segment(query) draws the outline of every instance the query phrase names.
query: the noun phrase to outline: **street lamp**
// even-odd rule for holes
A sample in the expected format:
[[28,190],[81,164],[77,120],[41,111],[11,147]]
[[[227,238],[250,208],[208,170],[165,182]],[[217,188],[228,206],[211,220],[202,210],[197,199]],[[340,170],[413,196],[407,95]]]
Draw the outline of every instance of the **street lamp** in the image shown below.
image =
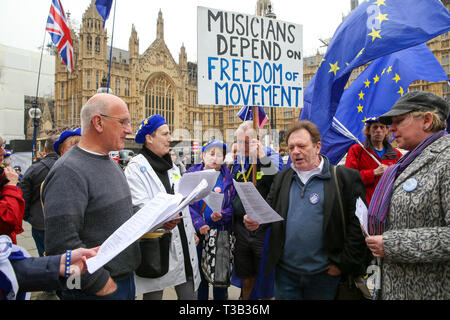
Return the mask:
[[39,125],[39,119],[40,119],[42,115],[42,111],[38,108],[37,104],[37,100],[32,103],[32,107],[29,110],[29,115],[32,120],[33,118],[33,133],[32,152],[32,162],[35,157],[36,149],[36,136],[37,128]]
[[112,89],[108,87],[108,81],[106,77],[104,76],[102,79],[101,83],[101,87],[97,89],[97,93],[106,93],[113,94],[113,93]]

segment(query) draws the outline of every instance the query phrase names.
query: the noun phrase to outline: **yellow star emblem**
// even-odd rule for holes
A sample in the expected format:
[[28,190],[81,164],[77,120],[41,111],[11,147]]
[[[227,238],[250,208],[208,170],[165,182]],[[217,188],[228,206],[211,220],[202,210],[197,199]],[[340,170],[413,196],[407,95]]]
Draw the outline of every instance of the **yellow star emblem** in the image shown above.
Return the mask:
[[392,66],[388,66],[390,67],[388,68],[387,73],[390,73],[392,70]]
[[369,88],[371,82],[367,79],[364,83],[366,88]]
[[337,60],[335,64],[333,64],[329,63],[330,67],[330,68],[329,72],[333,72],[336,77],[336,73],[340,68],[339,66],[338,68],[338,64]]
[[364,118],[362,121],[364,123],[369,119],[365,117]]
[[321,66],[322,62],[327,61],[324,59],[322,59],[319,65],[319,68]]
[[358,111],[358,113],[363,112],[363,105],[362,107],[360,103],[357,107]]
[[379,8],[381,5],[385,5],[386,7],[385,1],[387,0],[376,0],[374,3],[378,5]]
[[390,20],[387,18],[387,14],[382,14],[381,11],[376,19],[379,20],[380,26],[382,22],[385,21]]
[[373,79],[374,80],[374,84],[378,82],[379,80],[379,78],[377,74]]
[[400,93],[401,96],[403,96],[404,92],[403,88],[400,86],[400,90],[396,93]]
[[376,30],[373,28],[372,27],[372,32],[367,35],[372,36],[372,41],[373,43],[376,38],[381,38],[379,39],[383,38],[380,36],[381,28],[380,30]]
[[364,95],[365,95],[362,90],[361,91],[358,95],[359,96],[359,100],[364,100]]
[[149,124],[148,123],[148,119],[149,118],[145,119],[144,124],[145,125]]
[[401,79],[397,73],[396,73],[394,78],[391,80],[394,80],[397,84],[400,79],[401,81]]
[[384,68],[381,74],[381,75],[385,75],[384,74],[386,70],[386,68]]

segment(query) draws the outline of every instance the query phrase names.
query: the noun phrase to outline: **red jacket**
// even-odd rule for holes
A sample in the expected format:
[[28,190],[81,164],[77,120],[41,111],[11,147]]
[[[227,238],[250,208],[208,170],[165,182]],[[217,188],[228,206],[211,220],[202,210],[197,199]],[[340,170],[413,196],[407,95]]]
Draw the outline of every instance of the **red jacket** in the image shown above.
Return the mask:
[[[366,187],[366,196],[367,204],[369,205],[376,186],[382,176],[375,177],[374,172],[378,165],[372,158],[359,144],[356,144],[351,146],[348,152],[345,165],[347,167],[359,170],[363,181]],[[381,160],[376,153],[372,150],[372,146],[368,140],[364,143],[365,148],[381,163],[389,166],[396,163],[402,156],[401,152],[394,148],[389,143],[385,143],[386,151]]]
[[23,233],[22,222],[25,206],[25,202],[22,196],[22,192],[20,188],[16,186],[4,185],[0,191],[0,235],[8,235],[11,239],[14,244],[17,244],[16,239],[16,234]]

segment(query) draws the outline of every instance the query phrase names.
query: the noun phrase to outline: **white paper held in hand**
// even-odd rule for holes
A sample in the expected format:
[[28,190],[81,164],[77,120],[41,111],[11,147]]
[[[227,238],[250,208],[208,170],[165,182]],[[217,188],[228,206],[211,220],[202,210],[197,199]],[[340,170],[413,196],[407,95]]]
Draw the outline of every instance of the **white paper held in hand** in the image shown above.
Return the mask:
[[355,214],[358,218],[365,234],[366,235],[368,235],[368,231],[367,233],[368,227],[368,210],[366,206],[360,197],[359,197],[356,202],[356,207]]
[[[134,242],[138,240],[143,234],[168,221],[178,218],[178,214],[187,206],[191,200],[208,187],[207,181],[202,180],[190,193],[187,197],[183,199],[183,195],[178,193],[174,195],[163,193],[159,193],[150,201],[114,232],[111,236],[106,239],[100,247],[96,256],[86,260],[88,272],[92,274],[104,265],[110,261],[121,252]],[[181,218],[191,218],[182,216]]]
[[183,196],[187,197],[191,193],[193,189],[195,189],[203,179],[207,182],[208,187],[192,199],[192,201],[198,201],[208,196],[210,192],[214,187],[220,172],[213,169],[206,170],[198,171],[195,172],[185,173],[180,180],[178,188],[178,192],[182,194]]
[[274,211],[260,194],[259,192],[251,182],[238,182],[233,179],[233,183],[249,218],[261,224],[282,221],[283,219],[278,213]]

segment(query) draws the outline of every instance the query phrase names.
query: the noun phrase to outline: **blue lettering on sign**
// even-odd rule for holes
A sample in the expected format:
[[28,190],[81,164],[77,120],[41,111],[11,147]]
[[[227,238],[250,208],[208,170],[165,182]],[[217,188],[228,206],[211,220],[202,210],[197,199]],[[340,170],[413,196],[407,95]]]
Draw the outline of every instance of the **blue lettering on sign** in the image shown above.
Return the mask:
[[299,107],[302,88],[295,86],[295,83],[283,85],[283,80],[294,81],[300,77],[298,72],[284,71],[283,64],[265,62],[262,66],[260,62],[241,59],[232,59],[213,57],[208,57],[208,80],[218,79],[214,84],[215,104],[228,105],[258,105],[280,107],[286,106]]

